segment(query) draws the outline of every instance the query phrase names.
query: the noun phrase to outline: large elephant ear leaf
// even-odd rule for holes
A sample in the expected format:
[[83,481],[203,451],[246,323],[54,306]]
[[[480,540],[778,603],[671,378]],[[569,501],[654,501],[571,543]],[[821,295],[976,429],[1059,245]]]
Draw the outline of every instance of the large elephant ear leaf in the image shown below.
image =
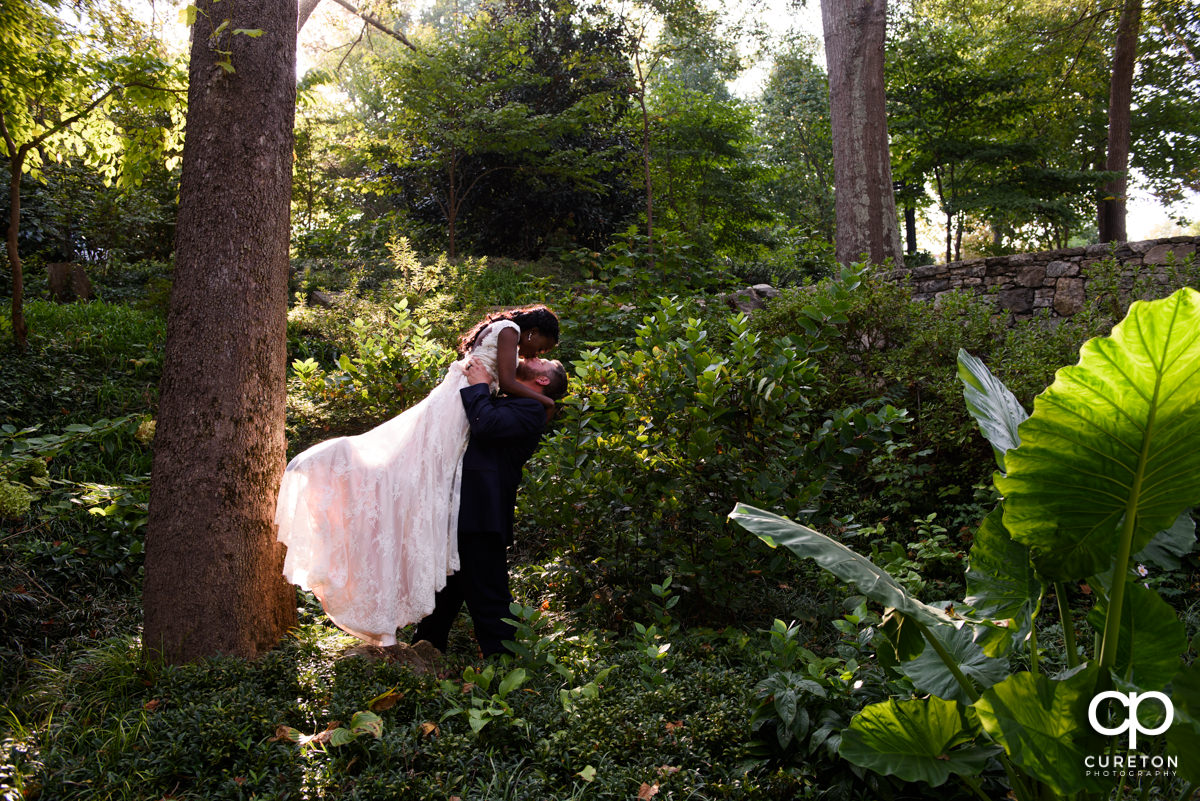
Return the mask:
[[1160,301],[1134,303],[1125,319],[1106,337],[1092,339],[1083,346],[1079,363],[1059,370],[1053,384],[1035,399],[1033,414],[1019,427],[1021,445],[1005,454],[1007,474],[994,480],[1005,499],[1004,524],[1014,539],[1031,547],[1038,572],[1056,581],[1085,578],[1109,567],[1121,541],[1119,523],[1132,519],[1129,535],[1132,553],[1143,549],[1157,532],[1172,526],[1180,512],[1200,502],[1200,293],[1186,288]]
[[[1187,646],[1186,627],[1178,618],[1173,608],[1153,590],[1131,581],[1125,589],[1126,596],[1121,608],[1120,630],[1113,669],[1144,690],[1160,690],[1175,675]],[[1098,631],[1103,630],[1109,610],[1107,601],[1102,599],[1089,613],[1088,621]]]
[[1008,754],[1012,761],[1030,775],[1047,784],[1060,794],[1067,795],[1085,789],[1102,789],[1107,784],[1085,769],[1085,759],[1088,754],[1104,753],[1109,745],[1088,726],[1087,707],[1096,690],[1098,669],[1090,666],[1065,680],[1052,680],[1040,674],[1019,672],[985,690],[974,706],[983,728]]
[[[988,657],[974,639],[970,628],[954,629],[947,627],[930,630],[930,637],[937,637],[943,649],[955,663],[961,673],[972,681],[977,688],[988,688],[1009,674],[1008,660]],[[925,648],[916,658],[899,666],[898,671],[909,678],[918,692],[944,699],[970,703],[966,693],[934,648]]]
[[812,529],[777,515],[738,503],[730,514],[731,518],[756,535],[772,548],[782,545],[801,557],[810,558],[843,581],[856,587],[862,595],[887,607],[891,607],[927,626],[952,624],[951,618],[942,610],[923,603],[912,596],[886,571],[842,544]]
[[[1006,621],[1010,632],[1019,641],[1025,641],[1032,628],[1032,619],[1040,603],[1043,585],[1033,568],[1028,547],[1013,541],[1003,523],[1003,507],[999,504],[982,522],[976,532],[970,552],[966,577],[966,602],[976,615],[995,620]],[[989,649],[984,648],[991,656],[996,654]]]
[[956,702],[937,698],[923,700],[888,701],[867,706],[853,720],[843,734],[839,749],[840,755],[852,763],[885,775],[894,775],[906,782],[923,781],[935,787],[941,785],[952,775],[977,776],[999,750],[993,746],[976,744],[973,740],[979,732],[978,724],[970,720],[965,708]]
[[964,397],[968,410],[976,420],[982,432],[991,445],[999,468],[1005,471],[1005,455],[1007,451],[1018,446],[1020,442],[1018,427],[1028,417],[1028,413],[1008,388],[990,372],[983,362],[961,348],[957,357],[958,375],[964,386]]
[[1174,705],[1175,721],[1167,733],[1167,752],[1178,758],[1178,772],[1182,778],[1194,784],[1200,783],[1200,760],[1194,757],[1200,753],[1200,661],[1196,661],[1179,671],[1172,681],[1170,696]]

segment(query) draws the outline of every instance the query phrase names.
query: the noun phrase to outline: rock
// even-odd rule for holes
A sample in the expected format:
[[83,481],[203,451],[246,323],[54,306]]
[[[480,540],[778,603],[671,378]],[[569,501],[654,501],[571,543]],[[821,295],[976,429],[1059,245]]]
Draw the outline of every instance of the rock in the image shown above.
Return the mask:
[[1000,307],[1016,314],[1023,314],[1031,312],[1033,308],[1033,291],[1028,288],[1015,288],[1000,291],[998,301]]
[[1176,264],[1182,264],[1187,257],[1196,252],[1196,246],[1192,244],[1159,244],[1146,252],[1143,258],[1143,264],[1148,265],[1168,264],[1171,260],[1172,254]]
[[1050,278],[1059,278],[1065,276],[1070,276],[1077,275],[1079,271],[1079,266],[1068,261],[1055,260],[1046,265],[1046,276]]
[[52,299],[58,302],[70,302],[76,300],[90,300],[93,296],[93,289],[90,281],[82,265],[71,263],[48,263],[47,267],[50,295]]
[[359,657],[374,661],[385,661],[407,667],[418,675],[435,672],[437,663],[443,655],[427,641],[422,640],[414,644],[398,643],[392,646],[384,647],[367,644],[362,644],[350,647],[342,653],[342,658]]
[[1085,294],[1085,283],[1083,279],[1076,277],[1063,277],[1058,279],[1054,293],[1053,308],[1057,314],[1064,317],[1073,315],[1083,309]]
[[308,299],[309,304],[325,308],[333,308],[335,304],[335,296],[331,293],[321,290],[314,290],[309,294]]
[[752,316],[754,312],[764,307],[767,301],[779,295],[781,292],[768,284],[758,284],[735,292],[719,296],[719,300],[733,310],[740,312],[748,316]]

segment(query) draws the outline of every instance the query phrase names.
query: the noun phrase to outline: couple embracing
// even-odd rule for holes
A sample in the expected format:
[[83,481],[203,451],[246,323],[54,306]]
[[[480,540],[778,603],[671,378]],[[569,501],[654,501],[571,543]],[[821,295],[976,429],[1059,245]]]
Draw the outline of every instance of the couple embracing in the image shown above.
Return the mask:
[[558,342],[558,317],[542,305],[491,314],[461,338],[462,359],[452,364],[442,382],[421,401],[398,416],[361,435],[324,441],[293,458],[284,475],[275,514],[279,540],[288,547],[283,573],[292,582],[312,591],[335,624],[370,644],[393,646],[398,628],[418,622],[414,641],[424,639],[444,651],[450,627],[465,600],[484,656],[502,652],[513,631],[507,619],[510,605],[506,550],[511,543],[515,498],[523,466],[537,448],[543,430],[568,385],[561,363],[539,358]]

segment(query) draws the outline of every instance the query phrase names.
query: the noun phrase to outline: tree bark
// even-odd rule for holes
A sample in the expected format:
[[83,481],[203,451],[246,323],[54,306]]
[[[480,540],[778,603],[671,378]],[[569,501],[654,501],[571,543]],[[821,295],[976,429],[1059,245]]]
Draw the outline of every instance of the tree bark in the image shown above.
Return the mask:
[[27,342],[28,330],[23,313],[23,268],[19,253],[20,186],[25,150],[12,148],[10,139],[10,212],[6,235],[6,248],[12,279],[11,314],[14,342],[19,351],[24,351]]
[[1105,169],[1119,175],[1104,187],[1098,211],[1099,238],[1101,242],[1121,242],[1127,239],[1126,225],[1127,175],[1131,135],[1132,88],[1140,29],[1142,0],[1124,0],[1115,43],[1110,88],[1107,151]]
[[[188,111],[175,250],[176,256],[155,446],[146,555],[144,656],[178,664],[221,653],[252,658],[273,647],[295,620],[295,590],[282,576],[284,549],[276,540],[273,511],[286,456],[285,421],[286,320],[293,137],[297,6],[295,0],[243,0],[236,4],[200,0],[191,51]],[[230,32],[238,28],[263,30],[258,38]],[[233,73],[218,66],[226,58]]]
[[821,7],[829,78],[834,167],[836,234],[836,257],[843,264],[866,257],[874,264],[904,265],[891,173],[884,90],[884,43],[886,27],[886,0],[822,0]]

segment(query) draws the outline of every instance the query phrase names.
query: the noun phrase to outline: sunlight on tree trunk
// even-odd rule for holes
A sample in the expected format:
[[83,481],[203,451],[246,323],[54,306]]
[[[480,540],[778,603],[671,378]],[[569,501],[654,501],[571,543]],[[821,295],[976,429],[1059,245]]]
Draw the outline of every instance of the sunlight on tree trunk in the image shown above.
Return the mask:
[[176,258],[156,436],[146,554],[144,601],[144,650],[146,657],[178,664],[221,653],[252,658],[270,649],[295,621],[295,589],[281,576],[284,548],[277,542],[272,516],[285,460],[286,320],[295,89],[296,0],[249,0],[234,7],[207,0],[199,4],[191,54],[187,123],[176,242]]
[[884,85],[884,42],[886,27],[886,0],[822,0],[821,7],[828,67],[834,158],[836,229],[836,251],[838,262],[845,264],[866,257],[878,266],[890,262],[897,266],[904,265],[893,190],[886,119]]

